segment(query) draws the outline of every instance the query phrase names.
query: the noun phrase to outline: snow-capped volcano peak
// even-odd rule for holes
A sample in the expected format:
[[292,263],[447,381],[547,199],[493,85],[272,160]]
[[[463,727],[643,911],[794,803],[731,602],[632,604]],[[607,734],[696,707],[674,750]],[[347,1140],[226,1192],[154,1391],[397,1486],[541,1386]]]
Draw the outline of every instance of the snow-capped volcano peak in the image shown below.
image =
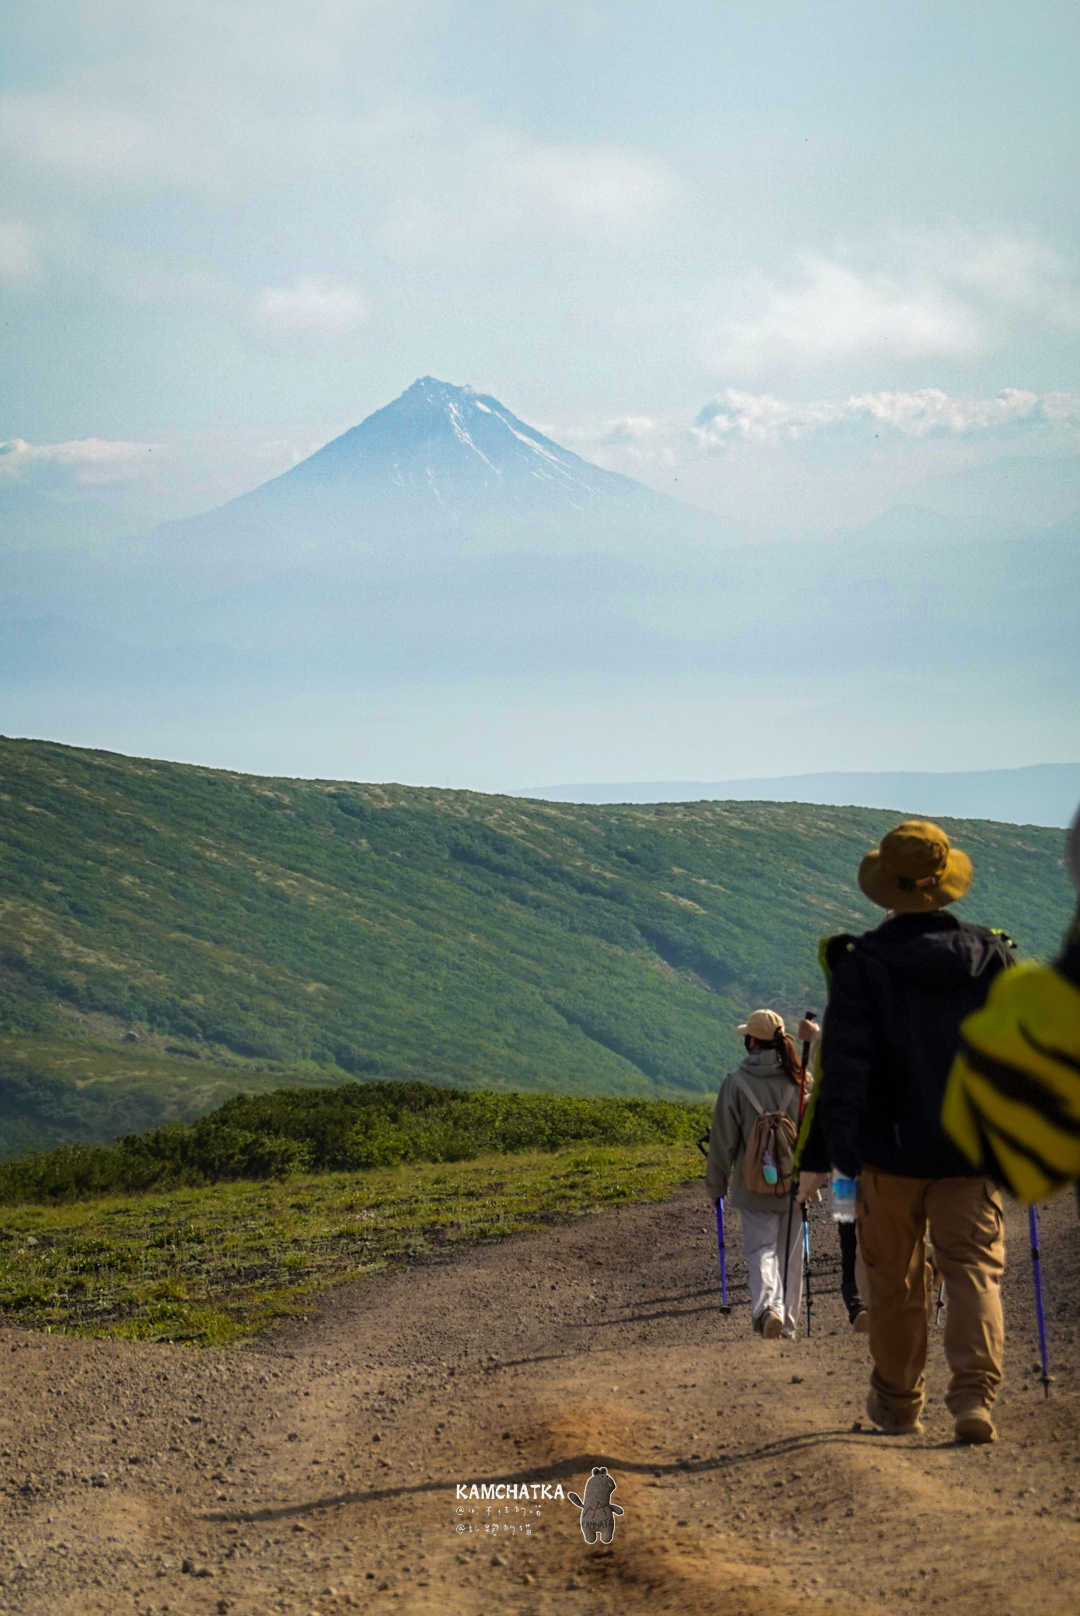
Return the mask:
[[640,486],[590,464],[524,423],[493,396],[426,376],[417,380],[400,396],[278,480],[280,484],[376,481],[435,500],[444,509],[484,494],[485,500],[530,507],[551,502],[584,509],[599,497],[615,495],[623,500]]
[[606,532],[627,543],[636,532],[653,541],[662,530],[680,530],[698,514],[634,481],[591,464],[522,421],[495,397],[424,375],[386,405],[287,472],[198,521],[202,530],[230,536],[240,530],[276,546],[283,539],[308,549],[325,541],[382,546],[451,533],[470,542],[571,547],[602,542]]
[[445,403],[475,397],[475,389],[467,384],[458,385],[442,381],[430,375],[419,378],[410,385],[389,408],[415,401],[427,406],[439,407]]

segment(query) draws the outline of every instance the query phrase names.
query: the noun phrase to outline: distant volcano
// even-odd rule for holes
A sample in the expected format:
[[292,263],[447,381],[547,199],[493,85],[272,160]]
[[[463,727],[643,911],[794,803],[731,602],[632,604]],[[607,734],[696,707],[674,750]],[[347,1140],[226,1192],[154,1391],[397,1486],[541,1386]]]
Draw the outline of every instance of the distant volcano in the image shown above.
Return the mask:
[[0,673],[6,677],[7,725],[159,757],[164,752],[271,772],[436,780],[517,780],[781,775],[826,753],[913,772],[922,761],[921,713],[956,709],[956,767],[1026,727],[1010,748],[1052,756],[1075,731],[1076,624],[1061,604],[1080,595],[1080,552],[1075,528],[969,543],[912,523],[824,540],[740,543],[721,520],[586,462],[523,422],[492,396],[426,378],[293,469],[218,509],[109,547],[15,553],[0,610]]
[[494,397],[427,377],[415,381],[403,394],[269,485],[310,488],[331,485],[391,488],[438,509],[452,509],[469,495],[511,503],[531,509],[557,504],[580,510],[605,499],[661,498],[639,484],[588,463],[521,421]]
[[501,550],[521,540],[548,548],[553,540],[603,542],[605,535],[632,540],[686,536],[703,525],[717,525],[695,509],[582,459],[519,419],[496,398],[424,376],[391,402],[284,474],[205,516],[169,525],[163,532],[222,542],[285,539],[293,549],[328,541],[383,550],[385,545],[445,535],[496,540]]

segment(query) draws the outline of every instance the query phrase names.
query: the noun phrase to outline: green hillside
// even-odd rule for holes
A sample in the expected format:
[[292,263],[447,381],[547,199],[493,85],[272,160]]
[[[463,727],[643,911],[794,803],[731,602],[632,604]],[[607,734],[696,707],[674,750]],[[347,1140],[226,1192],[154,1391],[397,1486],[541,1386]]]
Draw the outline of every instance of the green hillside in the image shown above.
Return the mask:
[[[4,1119],[3,1155],[76,1137],[99,1139],[199,1114],[234,1092],[379,1077],[465,1087],[684,1098],[710,1091],[737,1051],[731,1027],[751,1007],[768,1002],[790,1016],[822,1000],[814,947],[823,931],[870,926],[880,917],[853,885],[858,859],[896,818],[891,812],[762,803],[582,807],[442,790],[253,777],[35,742],[0,740],[0,1114]],[[947,820],[949,831],[974,857],[977,881],[962,913],[1009,929],[1027,954],[1053,950],[1071,909],[1058,831]]]

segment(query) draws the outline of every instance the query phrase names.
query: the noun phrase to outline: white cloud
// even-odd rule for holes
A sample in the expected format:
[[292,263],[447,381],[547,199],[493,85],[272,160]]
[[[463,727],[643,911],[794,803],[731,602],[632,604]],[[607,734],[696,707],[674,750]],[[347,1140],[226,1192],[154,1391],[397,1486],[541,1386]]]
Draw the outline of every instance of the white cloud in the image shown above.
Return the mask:
[[722,446],[733,440],[763,443],[797,440],[844,418],[844,405],[828,402],[793,403],[767,394],[755,394],[729,387],[720,393],[699,413],[694,429],[705,446]]
[[41,472],[61,475],[67,480],[83,486],[103,486],[131,481],[152,474],[156,469],[152,464],[153,457],[169,452],[160,444],[90,438],[50,444],[33,444],[20,437],[0,442],[0,481],[10,482],[22,480]]
[[626,149],[597,147],[583,149],[542,147],[517,150],[503,169],[508,191],[519,199],[530,213],[537,207],[563,217],[568,222],[617,231],[647,224],[674,198],[679,186],[670,171],[658,161]]
[[992,353],[1013,340],[1019,328],[1074,334],[1080,330],[1080,276],[1075,263],[1044,243],[1019,237],[980,237],[956,232],[900,237],[829,255],[810,251],[797,254],[788,275],[723,289],[724,316],[709,327],[705,345],[711,363],[747,378],[781,369],[806,371],[856,363],[864,367],[918,361],[963,360]]
[[[307,195],[317,174],[349,194],[353,207],[380,219],[384,238],[411,250],[447,240],[502,239],[554,227],[587,237],[589,232],[638,235],[683,191],[669,165],[626,144],[535,141],[508,123],[492,123],[467,104],[373,81],[361,84],[347,105],[318,96],[317,89],[336,68],[332,47],[303,51],[298,33],[296,59],[287,67],[280,29],[271,50],[265,29],[255,24],[255,51],[269,52],[268,78],[252,74],[247,41],[218,41],[226,55],[210,78],[184,41],[170,42],[170,71],[162,76],[139,54],[145,73],[101,68],[48,90],[19,90],[0,95],[0,148],[30,187],[52,182],[86,197],[155,190],[164,185],[201,197],[245,196],[298,184]],[[347,7],[329,7],[343,15],[331,24],[331,37],[365,29]],[[310,73],[312,94],[299,88]]]
[[[0,442],[0,500],[3,504],[4,538],[15,548],[32,547],[44,538],[76,543],[93,538],[109,542],[155,527],[159,523],[209,510],[245,493],[309,456],[354,422],[350,421],[281,423],[274,433],[216,429],[152,442],[91,438],[43,444],[16,437]],[[73,512],[80,512],[79,523],[68,522]],[[56,526],[56,512],[64,516],[60,530]]]
[[1060,425],[1080,424],[1080,394],[1058,393],[1043,395],[1011,387],[989,397],[958,396],[933,388],[904,392],[884,391],[851,395],[845,398],[800,402],[729,388],[718,394],[699,414],[692,431],[704,449],[715,449],[739,441],[767,444],[796,441],[842,428],[885,429],[908,438],[939,436],[961,438],[1009,433],[1019,428],[1038,430]]
[[[691,424],[682,418],[635,415],[543,427],[550,435],[595,463],[707,503],[721,503],[740,478],[748,481],[747,511],[768,504],[761,480],[765,466],[782,481],[781,467],[798,468],[800,478],[860,466],[870,480],[887,464],[904,468],[960,465],[998,452],[1004,443],[1010,454],[1067,455],[1080,451],[1080,393],[1046,393],[1010,388],[989,396],[952,394],[936,388],[907,391],[877,391],[799,400],[727,387],[706,404]],[[790,457],[783,452],[801,444],[813,449],[813,456]],[[883,452],[869,456],[868,443]],[[718,470],[724,486],[715,484]]]
[[534,143],[507,129],[473,126],[461,144],[452,146],[442,126],[426,132],[422,163],[403,177],[396,195],[388,197],[378,239],[387,252],[405,257],[475,253],[479,246],[519,249],[524,241],[540,244],[545,252],[568,242],[575,252],[592,251],[605,242],[622,246],[648,234],[683,195],[680,179],[666,164],[631,148],[617,145],[569,146]]
[[980,316],[951,290],[922,275],[903,277],[878,271],[864,272],[826,257],[808,253],[800,256],[797,276],[788,284],[759,286],[752,310],[726,319],[716,328],[710,345],[712,362],[728,369],[757,371],[779,362],[806,365],[870,358],[876,361],[970,355],[986,340]]
[[962,436],[989,433],[1024,422],[1036,422],[1040,417],[1040,400],[1036,394],[1020,389],[1008,388],[989,398],[952,396],[938,389],[925,389],[912,393],[885,392],[856,396],[846,402],[845,412],[848,419],[866,418],[910,436],[921,437],[934,433]]
[[1080,282],[1075,265],[1047,244],[1029,240],[1007,238],[988,242],[970,240],[961,243],[949,253],[947,270],[961,286],[969,287],[991,305],[1031,317],[1070,332],[1080,331]]
[[1080,428],[1080,395],[1062,391],[1056,391],[1044,395],[1041,401],[1041,411],[1048,423],[1066,425]]
[[366,302],[356,287],[345,283],[306,276],[290,286],[262,289],[255,299],[254,315],[258,328],[268,333],[340,336],[355,330],[366,321],[368,311]]
[[33,280],[37,267],[37,253],[34,235],[28,226],[19,219],[0,216],[0,283],[15,287],[26,285]]
[[310,185],[312,172],[322,170],[353,179],[364,174],[407,133],[414,135],[423,117],[409,105],[384,108],[376,98],[346,109],[327,106],[317,98],[287,97],[284,105],[270,97],[268,86],[247,86],[230,95],[223,78],[200,69],[161,77],[148,62],[143,82],[122,75],[69,84],[56,90],[0,93],[0,146],[14,174],[30,186],[56,185],[76,194],[83,205],[101,194],[152,192],[164,185],[200,197],[252,196],[292,185]]
[[544,427],[540,429],[562,444],[605,468],[632,475],[636,473],[646,476],[651,472],[675,466],[688,450],[696,453],[696,445],[683,424],[644,415],[625,415],[597,423]]
[[153,176],[161,164],[161,135],[153,120],[115,103],[71,92],[33,92],[0,96],[0,143],[20,164],[66,174],[80,181]]
[[[667,429],[662,420],[653,417],[640,415],[615,417],[598,428],[588,429],[589,441],[600,442],[613,446],[632,446],[652,442]],[[573,435],[574,429],[569,429],[569,436]]]

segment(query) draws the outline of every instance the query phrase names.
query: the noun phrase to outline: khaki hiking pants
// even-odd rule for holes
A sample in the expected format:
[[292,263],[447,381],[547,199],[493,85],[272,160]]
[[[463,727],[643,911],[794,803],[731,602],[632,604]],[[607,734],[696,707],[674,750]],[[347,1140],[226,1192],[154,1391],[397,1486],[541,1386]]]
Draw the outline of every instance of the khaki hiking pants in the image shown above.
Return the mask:
[[999,1192],[984,1178],[916,1179],[885,1173],[868,1166],[860,1174],[856,1208],[859,1245],[869,1286],[871,1382],[889,1412],[903,1422],[916,1420],[923,1406],[928,1322],[927,1228],[946,1293],[944,1348],[951,1375],[945,1402],[953,1416],[992,1406],[1002,1379],[1004,1332],[1000,1287],[1005,1251],[1003,1209]]

